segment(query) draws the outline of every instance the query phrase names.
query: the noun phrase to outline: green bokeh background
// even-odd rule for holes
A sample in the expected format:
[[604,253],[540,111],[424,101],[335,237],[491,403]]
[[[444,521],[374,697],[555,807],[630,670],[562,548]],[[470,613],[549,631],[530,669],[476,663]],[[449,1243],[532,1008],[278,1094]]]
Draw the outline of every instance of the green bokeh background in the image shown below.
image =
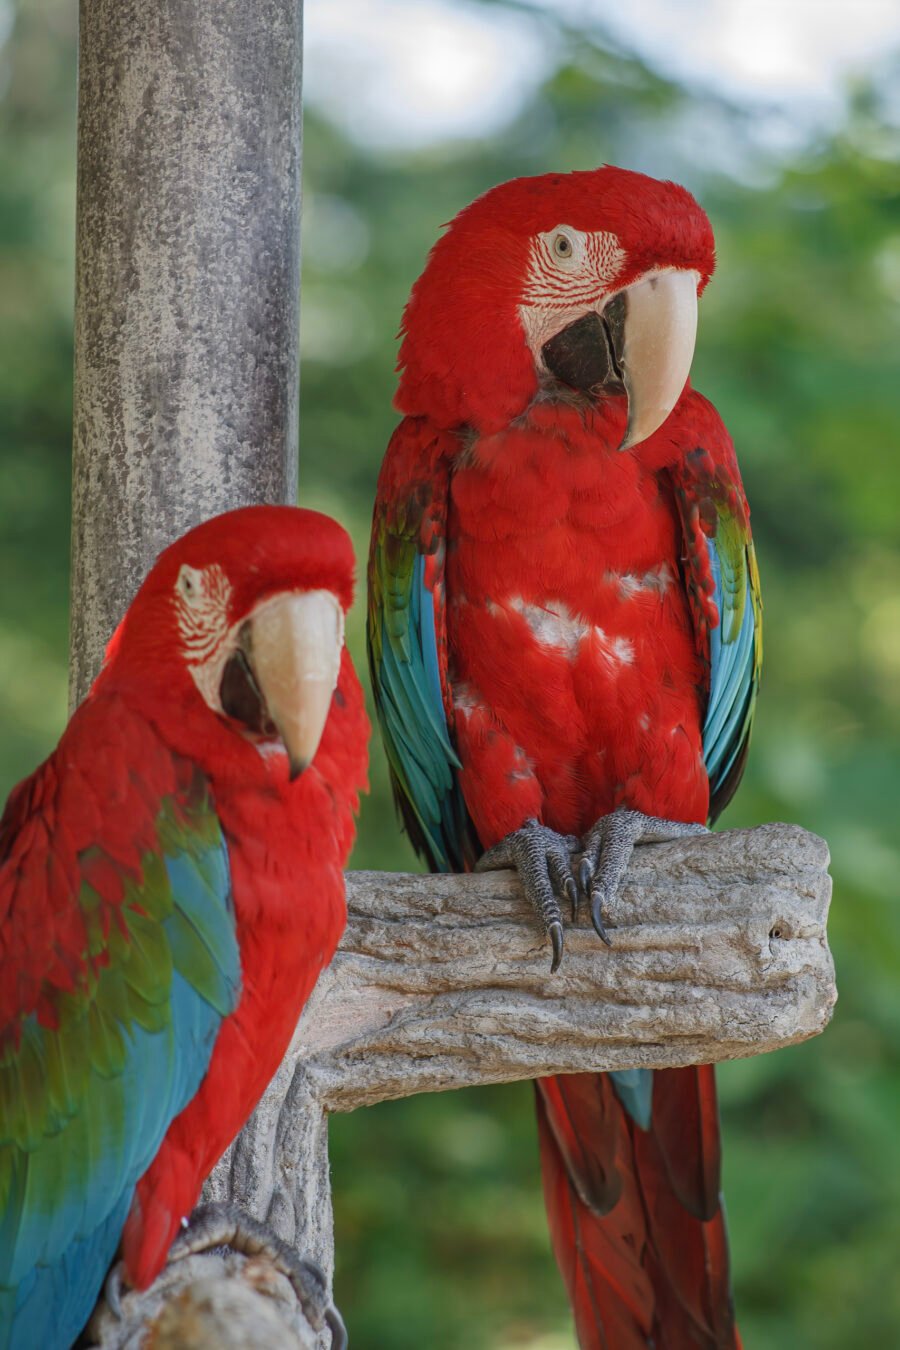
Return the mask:
[[[756,113],[667,78],[598,34],[568,29],[548,17],[558,66],[509,123],[486,139],[436,143],[426,150],[363,147],[310,109],[306,122],[301,497],[349,524],[362,558],[379,458],[391,431],[395,335],[403,301],[442,222],[479,191],[512,175],[614,162],[683,181],[703,200],[716,228],[720,272],[703,300],[694,383],[715,401],[736,439],[752,511],[766,604],[766,665],[754,744],[745,782],[724,824],[795,820],[829,839],[836,893],[830,928],[842,997],[828,1034],[804,1047],[725,1067],[720,1075],[736,1296],[747,1347],[900,1346],[900,1081],[898,758],[900,743],[900,108],[896,97],[900,63],[888,55],[848,90],[839,126],[784,138],[781,151],[759,136]],[[24,0],[0,56],[0,795],[50,750],[65,720],[74,193],[74,5],[65,0]],[[338,1251],[337,1292],[358,1349],[562,1350],[575,1344],[544,1230],[529,1087],[521,1086],[417,1098],[337,1119],[331,1127]],[[355,864],[396,870],[415,865],[395,823],[379,747],[374,747],[371,796],[364,805]],[[361,605],[349,632],[356,662],[364,668]]]

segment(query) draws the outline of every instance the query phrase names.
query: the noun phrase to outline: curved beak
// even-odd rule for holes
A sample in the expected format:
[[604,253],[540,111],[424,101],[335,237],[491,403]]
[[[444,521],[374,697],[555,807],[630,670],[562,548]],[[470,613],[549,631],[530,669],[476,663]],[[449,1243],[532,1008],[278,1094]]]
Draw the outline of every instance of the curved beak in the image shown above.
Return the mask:
[[629,416],[625,437],[619,448],[625,450],[645,440],[662,425],[674,407],[683,390],[689,374],[694,352],[697,326],[697,272],[670,270],[643,278],[619,294],[625,303],[624,338],[620,363],[628,401]]
[[317,590],[304,593],[279,593],[261,604],[250,617],[246,644],[248,661],[270,717],[288,753],[291,780],[300,775],[314,757],[325,726],[339,672],[344,633],[344,616],[338,599],[328,590]]

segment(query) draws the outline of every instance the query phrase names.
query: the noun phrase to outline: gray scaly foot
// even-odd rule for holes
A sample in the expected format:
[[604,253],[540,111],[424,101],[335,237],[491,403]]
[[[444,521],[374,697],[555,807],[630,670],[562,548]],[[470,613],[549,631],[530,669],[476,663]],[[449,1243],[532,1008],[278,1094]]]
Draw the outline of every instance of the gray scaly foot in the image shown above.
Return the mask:
[[513,868],[517,871],[526,895],[538,914],[552,945],[551,974],[557,970],[562,959],[564,943],[561,902],[568,899],[573,919],[577,913],[578,894],[573,871],[573,858],[581,846],[575,835],[561,835],[532,818],[485,852],[476,864],[475,872]]
[[167,1259],[171,1263],[197,1253],[224,1246],[248,1256],[265,1255],[279,1271],[287,1277],[293,1287],[307,1321],[318,1332],[326,1324],[330,1329],[332,1350],[347,1350],[347,1334],[342,1318],[329,1298],[325,1276],[316,1262],[300,1256],[264,1224],[248,1215],[236,1205],[223,1202],[199,1206],[192,1214],[187,1228],[178,1235],[172,1245]]
[[606,945],[611,945],[604,918],[616,896],[636,842],[666,842],[685,837],[707,833],[706,827],[699,824],[666,820],[624,808],[620,808],[600,818],[580,843],[583,853],[578,869],[580,888],[589,903],[593,925],[598,935]]

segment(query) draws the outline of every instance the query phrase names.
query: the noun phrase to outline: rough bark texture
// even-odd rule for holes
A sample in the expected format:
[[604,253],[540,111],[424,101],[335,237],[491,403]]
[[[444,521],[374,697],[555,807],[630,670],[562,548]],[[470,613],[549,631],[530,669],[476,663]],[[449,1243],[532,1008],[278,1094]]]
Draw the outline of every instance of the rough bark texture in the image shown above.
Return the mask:
[[301,111],[301,0],[80,0],[71,659],[71,701],[82,699],[99,665],[105,643],[159,550],[199,520],[226,509],[255,502],[290,502],[296,499]]

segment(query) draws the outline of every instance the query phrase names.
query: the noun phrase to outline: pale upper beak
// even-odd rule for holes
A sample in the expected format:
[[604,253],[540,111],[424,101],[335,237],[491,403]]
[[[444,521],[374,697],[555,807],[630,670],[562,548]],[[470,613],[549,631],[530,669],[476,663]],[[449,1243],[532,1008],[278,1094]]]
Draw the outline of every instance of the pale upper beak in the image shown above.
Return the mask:
[[693,271],[668,270],[644,278],[620,293],[625,304],[624,341],[620,363],[628,400],[628,420],[625,438],[619,448],[624,450],[645,440],[661,426],[677,403],[687,381],[693,357],[697,330],[697,296],[698,274]]
[[344,615],[336,595],[324,589],[301,593],[280,593],[263,602],[250,617],[246,653],[269,715],[288,754],[291,780],[295,778],[312,762],[324,730],[338,678],[344,634]]

